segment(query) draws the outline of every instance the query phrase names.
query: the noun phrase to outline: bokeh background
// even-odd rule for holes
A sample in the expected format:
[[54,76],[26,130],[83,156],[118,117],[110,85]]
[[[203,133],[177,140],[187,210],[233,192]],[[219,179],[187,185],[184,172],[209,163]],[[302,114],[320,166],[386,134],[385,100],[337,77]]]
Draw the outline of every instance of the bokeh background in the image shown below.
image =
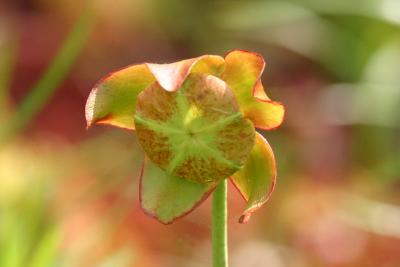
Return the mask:
[[99,1],[39,0],[0,0],[0,267],[89,267],[93,266],[106,267],[197,267],[210,266],[210,200],[189,215],[167,227],[144,215],[138,204],[138,175],[143,155],[133,133],[100,125],[87,131],[84,118],[84,104],[90,90],[96,81],[107,73],[130,64],[144,61],[162,63],[207,54],[221,54],[235,48],[256,51],[266,57],[267,67],[262,79],[271,98],[285,103],[287,108],[286,120],[280,129],[264,133],[275,151],[278,167],[278,183],[271,201],[255,215],[246,226],[236,223],[244,203],[232,186],[229,192],[229,230],[230,260],[232,267],[400,267],[400,0],[255,0],[239,1],[217,0],[127,0]]

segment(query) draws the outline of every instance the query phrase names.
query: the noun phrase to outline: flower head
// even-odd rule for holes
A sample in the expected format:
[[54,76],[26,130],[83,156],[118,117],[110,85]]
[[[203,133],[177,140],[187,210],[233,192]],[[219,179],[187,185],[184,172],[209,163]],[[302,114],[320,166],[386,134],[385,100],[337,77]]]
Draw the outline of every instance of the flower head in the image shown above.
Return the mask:
[[207,55],[170,64],[152,64],[148,63],[133,65],[110,74],[98,82],[89,95],[86,106],[86,116],[88,127],[94,124],[107,124],[136,131],[140,143],[146,154],[140,180],[140,199],[142,207],[146,212],[166,224],[186,214],[204,200],[222,179],[230,178],[248,203],[239,221],[244,222],[248,221],[250,215],[267,201],[275,185],[276,175],[275,159],[271,148],[262,135],[256,132],[255,128],[267,130],[278,127],[283,122],[284,106],[280,103],[271,101],[265,93],[260,78],[266,64],[260,55],[248,51],[235,50],[228,53],[224,58],[212,55]]

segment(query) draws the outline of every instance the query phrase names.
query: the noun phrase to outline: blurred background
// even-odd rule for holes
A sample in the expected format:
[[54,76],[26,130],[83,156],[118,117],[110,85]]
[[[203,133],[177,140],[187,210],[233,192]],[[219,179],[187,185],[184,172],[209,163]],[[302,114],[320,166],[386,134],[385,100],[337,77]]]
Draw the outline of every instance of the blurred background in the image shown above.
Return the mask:
[[278,167],[278,184],[270,202],[256,214],[246,226],[236,222],[245,203],[232,186],[229,192],[230,261],[232,267],[400,267],[400,0],[282,0],[278,1],[258,0],[237,1],[219,0],[125,0],[103,1],[33,0],[0,0],[0,267],[89,267],[93,266],[106,267],[201,267],[211,266],[210,229],[210,199],[189,215],[168,226],[162,225],[142,212],[138,203],[138,175],[143,155],[133,133],[99,125],[87,131],[84,116],[85,101],[91,88],[97,80],[109,72],[133,63],[148,62],[164,63],[205,54],[223,54],[234,48],[256,51],[266,57],[267,65],[262,80],[271,99],[285,103],[288,112],[282,128],[264,133],[275,151]]

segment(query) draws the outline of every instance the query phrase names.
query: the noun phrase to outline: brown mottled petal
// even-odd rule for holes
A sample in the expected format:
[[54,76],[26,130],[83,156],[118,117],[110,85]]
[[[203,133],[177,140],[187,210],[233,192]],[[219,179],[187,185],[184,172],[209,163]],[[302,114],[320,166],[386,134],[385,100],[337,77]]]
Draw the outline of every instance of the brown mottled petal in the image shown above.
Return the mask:
[[189,73],[201,73],[210,74],[216,76],[220,76],[223,70],[224,66],[224,60],[222,57],[210,55],[206,55],[200,57],[184,60],[178,62],[167,64],[157,64],[147,63],[148,68],[152,73],[160,85],[166,90],[172,92],[178,90],[186,78]]
[[234,174],[231,178],[231,180],[247,202],[246,208],[240,218],[239,222],[244,223],[250,219],[251,214],[257,210],[268,201],[274,189],[276,182],[276,165],[273,152],[269,144],[261,134],[257,133],[256,136],[256,142],[242,169]]
[[261,82],[261,75],[265,67],[265,61],[261,55],[251,52],[240,50],[235,50],[228,53],[225,58],[226,66],[222,78],[232,89],[239,103],[241,110],[246,117],[253,121],[256,127],[267,130],[278,127],[283,121],[285,111],[283,105],[278,102],[271,101],[265,92]]
[[203,202],[209,195],[215,187],[215,183],[200,184],[191,182],[179,177],[169,174],[150,161],[146,159],[143,165],[140,181],[140,202],[143,209],[147,214],[165,224],[171,223],[176,219],[186,215]]

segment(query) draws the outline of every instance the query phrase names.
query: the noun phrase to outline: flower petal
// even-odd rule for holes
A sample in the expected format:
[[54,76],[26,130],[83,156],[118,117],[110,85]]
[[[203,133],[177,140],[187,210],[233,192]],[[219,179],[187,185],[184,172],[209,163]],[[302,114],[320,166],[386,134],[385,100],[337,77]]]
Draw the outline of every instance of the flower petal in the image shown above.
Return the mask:
[[194,183],[168,173],[159,168],[159,167],[150,161],[145,159],[143,166],[140,182],[140,202],[142,207],[147,214],[166,224],[172,223],[174,220],[187,214],[204,201],[215,187],[215,183],[202,184],[198,183]]
[[188,74],[192,72],[197,73],[199,72],[216,76],[220,76],[223,70],[224,64],[224,60],[222,57],[210,55],[206,55],[200,57],[188,59],[173,63],[169,64],[157,64],[147,63],[148,68],[152,73],[158,82],[165,90],[170,91],[174,91],[178,90],[186,78]]
[[155,81],[154,77],[145,64],[138,65],[133,65],[117,71],[110,74],[97,83],[92,90],[88,98],[85,109],[87,125],[89,127],[94,124],[108,124],[133,130],[135,129],[134,124],[134,114],[136,106],[136,100],[139,93]]
[[241,110],[246,117],[253,121],[256,127],[267,130],[278,127],[283,121],[285,111],[284,107],[281,103],[272,101],[269,99],[265,92],[261,82],[261,75],[265,67],[265,62],[261,55],[251,52],[240,50],[235,50],[228,53],[225,58],[226,68],[223,74],[222,78],[233,90],[238,100]]
[[136,107],[136,100],[139,93],[157,80],[160,85],[168,91],[173,91],[177,90],[190,72],[210,74],[214,76],[220,77],[225,67],[225,62],[222,57],[209,55],[199,57],[169,64],[146,64],[133,65],[114,72],[102,79],[94,86],[88,98],[86,105],[86,118],[88,127],[94,124],[106,124],[129,129],[134,130],[135,128],[133,119]]
[[274,189],[276,182],[276,167],[274,155],[272,150],[268,143],[261,134],[257,133],[256,136],[256,142],[243,168],[232,176],[231,180],[247,202],[246,207],[238,222],[245,223],[250,219],[251,214],[267,202]]

